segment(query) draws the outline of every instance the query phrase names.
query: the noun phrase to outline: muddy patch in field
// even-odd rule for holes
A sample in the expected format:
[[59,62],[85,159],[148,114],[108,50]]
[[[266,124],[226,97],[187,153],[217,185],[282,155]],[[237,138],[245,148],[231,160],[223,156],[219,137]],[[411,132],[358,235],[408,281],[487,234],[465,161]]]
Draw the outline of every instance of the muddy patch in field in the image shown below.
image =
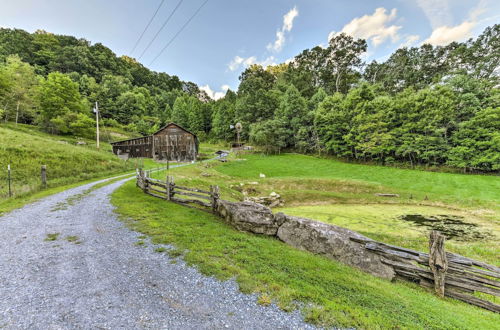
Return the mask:
[[489,239],[493,236],[477,225],[477,224],[464,221],[464,218],[460,216],[444,215],[425,216],[420,214],[408,214],[398,217],[402,220],[414,223],[415,225],[429,228],[431,230],[437,230],[446,236],[447,239],[451,239],[459,241],[468,241],[481,239]]

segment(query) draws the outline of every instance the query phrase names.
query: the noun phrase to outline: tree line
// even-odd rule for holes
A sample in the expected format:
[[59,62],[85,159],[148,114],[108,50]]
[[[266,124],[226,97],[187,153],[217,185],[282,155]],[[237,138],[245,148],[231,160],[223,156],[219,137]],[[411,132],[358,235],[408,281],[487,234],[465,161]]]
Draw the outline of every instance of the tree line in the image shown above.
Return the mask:
[[240,83],[236,91],[229,90],[223,99],[213,101],[193,83],[181,81],[178,77],[151,71],[133,59],[125,56],[119,57],[101,44],[92,44],[86,40],[39,31],[31,34],[21,30],[0,29],[0,115],[6,120],[35,124],[52,133],[88,136],[93,134],[92,104],[98,100],[106,124],[149,135],[167,121],[173,121],[196,133],[202,140],[235,141],[234,123],[243,123],[243,138],[271,153],[292,150],[297,152],[326,154],[347,159],[385,164],[402,163],[431,166],[450,166],[469,171],[500,171],[500,106],[499,81],[500,65],[499,24],[488,28],[477,38],[436,47],[426,44],[416,47],[398,49],[384,62],[364,63],[362,55],[367,49],[367,41],[342,34],[334,36],[326,46],[304,50],[289,62],[264,68],[258,65],[249,66],[240,74]]
[[[71,36],[57,35],[41,30],[31,33],[18,29],[0,29],[0,119],[38,125],[48,132],[56,134],[71,134],[84,137],[93,137],[95,124],[92,112],[93,104],[98,100],[100,112],[105,124],[144,134],[149,134],[174,117],[184,116],[193,111],[198,112],[188,116],[195,121],[200,117],[208,117],[202,113],[207,109],[202,105],[210,100],[194,83],[181,81],[178,77],[152,71],[148,69],[134,59],[126,56],[117,57],[110,49],[99,43],[93,44],[84,39],[78,39]],[[198,130],[204,130],[206,125],[203,121],[200,126],[192,125]],[[179,105],[175,105],[177,98]]]
[[234,134],[229,125],[239,120],[248,129],[243,132],[246,138],[270,152],[289,150],[305,153],[323,153],[351,160],[376,162],[382,164],[408,163],[412,166],[449,166],[468,171],[500,171],[500,38],[500,24],[487,28],[479,37],[464,42],[435,47],[425,44],[419,47],[397,49],[385,62],[363,63],[362,55],[368,47],[365,41],[341,33],[330,40],[328,46],[304,50],[289,63],[263,68],[254,64],[241,74],[237,93],[228,92],[225,98],[215,102],[211,133],[218,139],[231,140]]

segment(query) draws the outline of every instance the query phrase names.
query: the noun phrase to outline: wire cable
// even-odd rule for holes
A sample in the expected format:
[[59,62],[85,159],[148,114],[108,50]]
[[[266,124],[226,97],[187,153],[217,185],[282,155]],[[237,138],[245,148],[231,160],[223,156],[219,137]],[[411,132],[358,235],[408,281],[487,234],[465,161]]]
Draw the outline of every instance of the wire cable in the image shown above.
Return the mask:
[[183,1],[184,0],[180,0],[177,4],[176,6],[165,21],[161,27],[157,32],[153,38],[146,47],[143,51],[139,57],[140,60],[142,57],[156,39],[160,33],[170,20],[180,6]]
[[203,3],[196,11],[186,22],[181,28],[170,40],[160,52],[149,64],[150,65],[152,65],[162,54],[168,47],[177,37],[186,27],[199,12],[209,0],[205,0]]
[[159,11],[165,1],[166,0],[162,0],[151,18],[141,34],[130,53],[131,54],[133,53],[138,45],[142,39],[145,33],[149,27]]

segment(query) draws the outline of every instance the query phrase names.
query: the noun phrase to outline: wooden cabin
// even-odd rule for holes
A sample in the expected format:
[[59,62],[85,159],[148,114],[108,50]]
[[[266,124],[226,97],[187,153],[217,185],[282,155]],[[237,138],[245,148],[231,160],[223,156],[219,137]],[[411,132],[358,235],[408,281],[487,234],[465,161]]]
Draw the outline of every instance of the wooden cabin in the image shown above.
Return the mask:
[[135,158],[139,157],[152,158],[156,160],[165,160],[181,162],[188,162],[195,161],[197,157],[199,143],[196,135],[174,123],[170,123],[165,126],[150,136],[131,139],[111,143],[114,153],[119,156],[125,158]]

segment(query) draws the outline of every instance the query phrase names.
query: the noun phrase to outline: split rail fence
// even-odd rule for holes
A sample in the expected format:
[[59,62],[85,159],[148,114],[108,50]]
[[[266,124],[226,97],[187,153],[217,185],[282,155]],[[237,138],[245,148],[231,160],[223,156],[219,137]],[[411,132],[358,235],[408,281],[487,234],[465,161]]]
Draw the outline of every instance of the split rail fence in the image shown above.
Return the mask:
[[[495,303],[498,299],[490,296],[500,297],[500,268],[453,253],[446,252],[444,248],[444,236],[438,232],[434,231],[430,234],[429,253],[422,252],[387,244],[369,239],[361,239],[357,237],[349,237],[350,240],[359,244],[361,248],[382,256],[381,262],[393,268],[397,278],[403,280],[413,282],[425,287],[434,289],[437,295],[451,297],[494,312],[500,313],[500,305]],[[167,176],[166,181],[150,178],[148,173],[138,169],[137,176],[137,186],[149,195],[190,207],[217,214],[217,207],[220,196],[218,186],[211,186],[210,191],[175,185],[173,177]],[[487,295],[492,298],[484,299]]]
[[[429,253],[422,252],[370,240],[366,240],[350,237],[351,240],[360,244],[366,249],[383,257],[382,263],[391,266],[399,279],[416,283],[423,287],[434,289],[437,295],[450,297],[500,314],[500,305],[494,303],[500,296],[500,268],[483,262],[445,251],[444,246],[444,236],[436,231],[431,231],[429,243]],[[484,299],[489,295],[491,299]]]
[[142,189],[145,193],[153,196],[159,198],[180,204],[189,207],[213,213],[216,213],[217,200],[220,198],[219,190],[219,186],[211,186],[209,191],[201,189],[181,186],[175,184],[173,176],[167,176],[165,181],[160,180],[149,177],[149,173],[139,169],[137,172],[137,186]]

